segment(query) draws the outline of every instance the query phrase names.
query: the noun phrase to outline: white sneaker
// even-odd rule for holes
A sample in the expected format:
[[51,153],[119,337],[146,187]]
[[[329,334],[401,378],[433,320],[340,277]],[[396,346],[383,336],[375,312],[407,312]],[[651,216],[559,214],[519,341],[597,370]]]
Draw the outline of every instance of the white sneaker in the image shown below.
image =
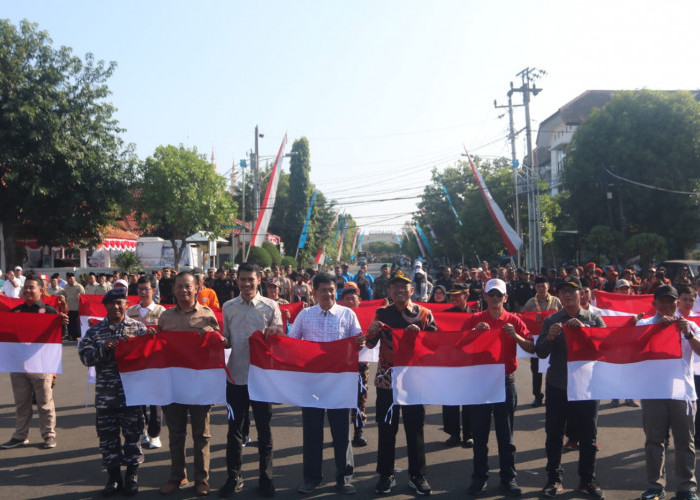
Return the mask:
[[161,442],[160,437],[151,437],[153,438],[149,438],[150,442],[149,444],[149,448],[154,449],[160,448],[162,447],[162,443]]
[[141,438],[141,446],[147,448],[148,448],[150,444],[150,440],[147,434],[144,433]]

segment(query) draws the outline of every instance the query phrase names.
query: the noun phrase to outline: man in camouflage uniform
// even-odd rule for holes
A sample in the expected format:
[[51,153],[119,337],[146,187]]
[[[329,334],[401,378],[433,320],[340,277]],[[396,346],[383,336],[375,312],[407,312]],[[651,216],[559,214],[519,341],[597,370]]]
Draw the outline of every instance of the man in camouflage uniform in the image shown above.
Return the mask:
[[[114,355],[114,349],[118,342],[136,336],[146,334],[145,324],[125,316],[128,304],[125,288],[116,288],[109,291],[102,300],[108,315],[96,325],[90,328],[78,344],[78,353],[83,364],[96,367],[95,405],[99,446],[103,459],[103,463],[109,474],[108,482],[102,492],[103,496],[112,496],[123,487],[124,494],[128,496],[136,495],[138,491],[137,476],[138,465],[144,460],[139,440],[144,426],[143,412],[140,406],[127,406],[124,392]],[[122,482],[120,466],[126,464],[126,477]],[[123,446],[120,437],[120,430],[124,437]]]

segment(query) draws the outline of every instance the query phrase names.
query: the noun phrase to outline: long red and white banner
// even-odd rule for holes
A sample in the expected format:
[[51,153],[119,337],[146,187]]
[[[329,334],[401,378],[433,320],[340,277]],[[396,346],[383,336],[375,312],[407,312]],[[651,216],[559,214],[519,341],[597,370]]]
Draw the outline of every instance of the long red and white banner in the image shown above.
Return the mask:
[[62,317],[58,314],[18,313],[0,312],[0,372],[40,373],[45,374],[58,374],[62,372]]
[[695,394],[689,394],[688,386],[685,382],[687,375],[692,374],[688,365],[681,357],[681,338],[676,326],[651,325],[642,327],[573,328],[565,327],[568,356],[568,400],[591,400],[624,398],[637,399],[695,399]]
[[656,313],[652,303],[653,299],[653,295],[649,294],[635,295],[627,295],[611,293],[598,290],[595,293],[595,306],[602,310],[601,316],[633,316],[639,313],[644,313],[645,316],[652,316]]
[[[23,298],[14,298],[0,295],[0,312],[8,312],[15,307],[16,307],[26,302]],[[42,302],[46,305],[54,307],[58,310],[58,300],[56,296],[50,296],[46,297],[42,297]]]
[[248,386],[250,400],[290,404],[297,406],[329,409],[356,408],[358,383],[358,351],[355,337],[329,342],[314,342],[296,339],[283,336],[271,335],[266,339],[261,332],[256,332],[249,338],[250,350],[250,362]]
[[394,365],[392,369],[392,378],[394,402],[401,405],[424,404],[463,405],[505,402],[505,363],[503,356],[502,340],[505,335],[499,328],[485,332],[477,331],[451,332],[442,331],[424,332],[408,332],[404,330],[393,330]]
[[115,349],[115,355],[128,406],[143,405],[165,405],[173,403],[204,405],[226,403],[226,375],[224,357],[224,345],[219,335],[210,333],[202,337],[197,332],[176,332],[162,331],[155,335],[149,334],[132,338],[125,342],[118,343]]
[[502,211],[493,198],[478,169],[472,160],[469,154],[465,151],[471,168],[483,197],[485,203],[508,251],[509,256],[516,254],[522,245],[522,239],[512,226],[508,223]]
[[287,141],[287,134],[285,134],[277,155],[273,168],[271,172],[266,190],[258,212],[252,237],[251,244],[258,247],[262,246],[268,229],[274,207],[278,185],[281,174],[282,164],[284,157],[284,151]]

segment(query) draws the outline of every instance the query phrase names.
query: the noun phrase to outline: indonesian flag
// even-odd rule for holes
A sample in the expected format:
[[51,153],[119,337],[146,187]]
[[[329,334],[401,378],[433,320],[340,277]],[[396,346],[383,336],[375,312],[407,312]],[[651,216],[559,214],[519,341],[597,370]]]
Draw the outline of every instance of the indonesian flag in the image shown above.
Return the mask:
[[251,400],[267,402],[283,403],[303,407],[310,407],[330,409],[356,408],[358,380],[358,351],[356,341],[353,337],[330,342],[315,342],[296,339],[284,336],[271,335],[266,339],[259,330],[249,337],[250,351],[250,362],[248,388]]
[[[81,337],[84,336],[88,329],[101,321],[106,315],[106,310],[102,302],[104,295],[97,295],[81,294],[79,297],[79,314],[81,330]],[[139,303],[139,298],[136,296],[127,296],[129,307]]]
[[504,243],[508,250],[508,255],[511,256],[518,252],[522,244],[522,240],[513,227],[507,222],[503,213],[491,195],[479,171],[467,152],[467,157],[473,173],[476,179],[478,185],[491,216],[495,223]]
[[0,372],[18,372],[25,373],[58,374],[62,373],[62,317],[58,314],[20,313],[0,312]]
[[601,316],[633,316],[639,313],[644,313],[645,316],[652,316],[656,313],[652,303],[653,299],[653,295],[649,294],[633,295],[626,295],[600,291],[595,291],[595,306],[602,310]]
[[[290,315],[289,319],[289,323],[293,323],[297,316],[303,309],[304,303],[300,301],[301,302],[296,302],[291,304],[287,304],[279,305],[281,312],[288,311]],[[223,325],[222,319],[219,323],[219,325]],[[217,320],[219,319],[217,316]]]
[[451,332],[443,331],[421,332],[410,332],[403,330],[393,330],[394,365],[392,369],[392,378],[394,403],[402,405],[421,404],[460,405],[495,403],[505,401],[505,362],[503,357],[502,338],[505,334],[498,328],[485,333],[477,331]]
[[314,260],[314,263],[320,265],[325,259],[325,243],[324,243],[317,253]]
[[680,335],[675,324],[667,326],[656,324],[642,327],[592,328],[564,328],[568,354],[568,400],[590,400],[628,398],[633,399],[671,399],[692,400],[696,398],[691,386],[685,383],[687,373],[690,369],[682,358]]
[[162,331],[155,335],[149,334],[131,338],[126,342],[119,342],[115,350],[115,355],[128,406],[145,405],[166,405],[172,403],[202,405],[226,403],[226,376],[223,343],[218,335],[206,334],[203,338],[196,332],[176,332]]
[[253,233],[251,242],[252,246],[260,247],[264,242],[274,206],[284,155],[284,151],[287,141],[287,135],[285,134],[277,155],[258,214]]

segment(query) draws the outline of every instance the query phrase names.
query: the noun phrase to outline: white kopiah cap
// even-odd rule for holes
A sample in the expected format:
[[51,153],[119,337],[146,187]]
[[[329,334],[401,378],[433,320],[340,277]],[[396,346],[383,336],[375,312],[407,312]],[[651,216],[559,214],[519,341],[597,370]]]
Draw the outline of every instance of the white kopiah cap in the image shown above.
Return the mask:
[[506,292],[506,285],[504,281],[499,279],[491,279],[486,283],[485,288],[485,293],[488,294],[492,290],[497,290],[504,294],[505,296]]

